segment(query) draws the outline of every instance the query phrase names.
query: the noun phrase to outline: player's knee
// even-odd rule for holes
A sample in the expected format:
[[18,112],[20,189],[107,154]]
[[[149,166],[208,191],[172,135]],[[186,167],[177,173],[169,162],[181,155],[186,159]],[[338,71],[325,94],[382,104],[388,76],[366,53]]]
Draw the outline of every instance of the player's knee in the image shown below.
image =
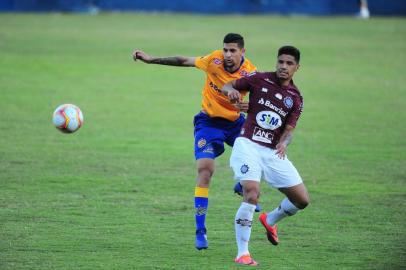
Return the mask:
[[255,190],[247,190],[249,191],[244,191],[244,200],[249,203],[252,204],[256,205],[258,202],[259,194],[260,193]]
[[214,172],[215,171],[209,168],[201,167],[202,168],[198,168],[198,181],[201,182],[209,182]]
[[301,198],[295,203],[295,206],[299,208],[299,209],[303,209],[307,207],[310,203],[310,200],[308,196]]

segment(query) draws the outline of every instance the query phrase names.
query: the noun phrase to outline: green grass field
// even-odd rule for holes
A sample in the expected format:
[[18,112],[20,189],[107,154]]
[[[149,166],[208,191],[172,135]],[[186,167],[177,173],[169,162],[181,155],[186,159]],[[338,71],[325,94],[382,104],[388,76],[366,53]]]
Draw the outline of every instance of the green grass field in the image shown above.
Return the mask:
[[[295,79],[305,98],[305,107],[288,154],[305,180],[312,202],[306,210],[280,223],[280,246],[270,246],[255,214],[250,250],[263,269],[406,269],[406,124],[406,99],[404,67],[406,60],[406,20],[397,18],[375,18],[367,21],[350,18],[319,18],[216,16],[105,14],[96,16],[55,14],[32,15],[0,14],[0,269],[243,269],[232,262],[236,252],[233,221],[241,199],[232,193],[234,182],[228,164],[230,148],[217,161],[217,168],[210,191],[210,205],[207,220],[210,249],[199,252],[194,249],[194,214],[193,199],[195,180],[195,167],[193,151],[193,116],[200,110],[200,94],[205,77],[203,72],[194,68],[180,68],[134,63],[131,58],[132,49],[138,48],[159,56],[179,55],[200,56],[222,47],[222,38],[228,32],[240,32],[246,39],[247,56],[262,70],[271,70],[275,65],[275,52],[283,44],[294,44],[302,50],[302,66]],[[51,124],[52,111],[62,103],[74,103],[82,108],[86,123],[77,133],[70,135],[60,133]],[[261,201],[266,210],[274,209],[283,196],[264,184]]]

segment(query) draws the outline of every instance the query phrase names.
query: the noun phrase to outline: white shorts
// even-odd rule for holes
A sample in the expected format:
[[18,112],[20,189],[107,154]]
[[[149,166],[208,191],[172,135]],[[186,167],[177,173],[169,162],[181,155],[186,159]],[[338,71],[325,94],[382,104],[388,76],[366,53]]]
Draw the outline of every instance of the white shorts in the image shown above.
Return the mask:
[[286,155],[284,159],[279,158],[276,153],[276,150],[260,145],[244,137],[238,137],[235,141],[230,159],[230,167],[234,170],[235,180],[240,181],[247,180],[251,180],[260,182],[262,177],[268,184],[276,188],[292,187],[303,182],[298,172],[292,163],[288,159]]

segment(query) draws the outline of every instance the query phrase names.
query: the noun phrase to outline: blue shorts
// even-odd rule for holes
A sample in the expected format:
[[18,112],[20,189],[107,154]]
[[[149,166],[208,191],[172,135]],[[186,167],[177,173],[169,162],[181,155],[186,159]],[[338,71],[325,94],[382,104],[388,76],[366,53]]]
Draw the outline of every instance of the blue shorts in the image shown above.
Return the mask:
[[242,126],[245,120],[243,113],[235,122],[223,118],[215,117],[211,117],[204,113],[201,112],[194,116],[194,133],[195,143],[194,141],[195,156],[196,160],[202,158],[209,158],[214,159],[219,156],[224,152],[224,142],[230,146],[233,146],[235,140],[239,135]]

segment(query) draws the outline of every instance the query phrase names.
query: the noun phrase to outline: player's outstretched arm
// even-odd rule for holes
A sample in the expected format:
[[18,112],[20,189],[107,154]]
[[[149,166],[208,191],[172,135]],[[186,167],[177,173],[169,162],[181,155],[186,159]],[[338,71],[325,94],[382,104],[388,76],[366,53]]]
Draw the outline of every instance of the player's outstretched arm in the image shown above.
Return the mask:
[[135,50],[132,55],[135,62],[138,59],[148,64],[155,64],[166,65],[175,66],[194,67],[195,65],[195,57],[176,56],[168,57],[153,57],[140,50]]
[[280,157],[278,158],[284,159],[286,155],[287,146],[289,145],[292,139],[293,135],[294,127],[287,124],[278,143],[276,146],[276,154]]

